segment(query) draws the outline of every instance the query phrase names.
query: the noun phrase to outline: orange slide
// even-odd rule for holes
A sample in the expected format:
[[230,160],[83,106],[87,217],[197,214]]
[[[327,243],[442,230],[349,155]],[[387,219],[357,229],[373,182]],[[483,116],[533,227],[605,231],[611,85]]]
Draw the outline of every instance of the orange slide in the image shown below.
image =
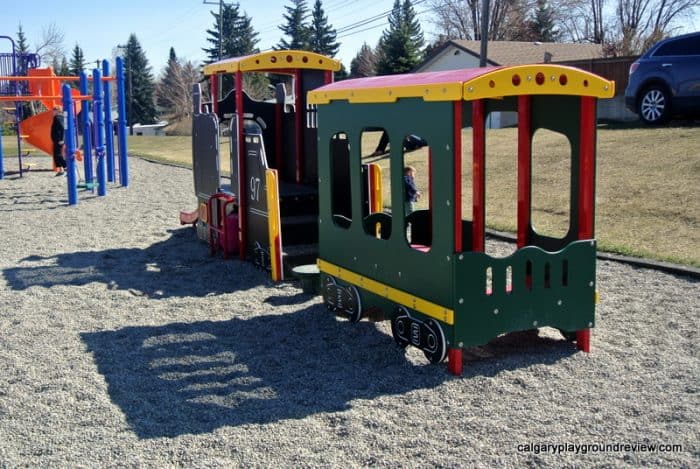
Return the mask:
[[[37,97],[37,101],[40,101],[48,110],[25,119],[19,123],[19,132],[24,141],[49,155],[53,155],[53,145],[50,134],[53,117],[53,112],[52,110],[55,105],[62,105],[62,100],[53,98],[42,99],[41,96],[61,96],[61,81],[56,79],[52,67],[41,69],[32,69],[28,70],[28,76],[33,76],[48,77],[44,80],[29,81],[29,88],[30,94]],[[79,90],[74,89],[70,90],[73,96],[80,96]],[[81,156],[79,153],[76,159],[81,160]]]

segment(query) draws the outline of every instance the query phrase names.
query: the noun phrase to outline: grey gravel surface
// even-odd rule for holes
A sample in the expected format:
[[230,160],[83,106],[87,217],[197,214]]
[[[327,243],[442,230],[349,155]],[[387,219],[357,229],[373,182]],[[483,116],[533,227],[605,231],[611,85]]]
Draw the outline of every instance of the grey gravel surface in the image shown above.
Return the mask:
[[[192,171],[131,158],[131,187],[110,186],[107,198],[81,191],[79,205],[67,207],[65,179],[39,170],[0,182],[0,467],[184,466],[189,467],[381,466],[520,467],[525,466],[700,467],[700,363],[697,352],[700,299],[698,281],[614,262],[598,263],[599,306],[590,355],[578,352],[551,329],[513,334],[466,352],[463,376],[449,376],[444,365],[430,365],[416,349],[400,350],[392,342],[388,322],[350,324],[327,313],[318,297],[306,295],[293,283],[274,284],[249,264],[209,257],[206,245],[197,240],[192,228],[179,226],[178,210],[194,208]],[[660,448],[653,451],[641,445],[680,445]]]

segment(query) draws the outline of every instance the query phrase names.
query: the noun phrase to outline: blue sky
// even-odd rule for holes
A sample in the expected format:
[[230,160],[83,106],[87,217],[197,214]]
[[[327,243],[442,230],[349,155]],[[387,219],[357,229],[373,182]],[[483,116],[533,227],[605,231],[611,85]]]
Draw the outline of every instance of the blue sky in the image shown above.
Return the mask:
[[[0,35],[10,36],[15,40],[20,22],[32,49],[40,41],[43,29],[54,23],[65,35],[64,43],[68,57],[76,43],[84,50],[86,63],[112,57],[116,45],[125,43],[131,33],[135,33],[156,76],[160,73],[167,60],[169,48],[174,46],[177,56],[200,62],[204,59],[203,47],[208,47],[205,30],[213,27],[214,19],[210,12],[218,10],[218,0],[206,0],[217,4],[203,4],[203,0],[68,0],[64,1],[44,0],[3,0],[0,15]],[[240,0],[240,7],[252,17],[255,30],[259,32],[260,48],[265,49],[277,44],[282,36],[277,26],[282,23],[282,16],[289,1]],[[385,12],[393,6],[393,0],[323,0],[323,5],[330,22],[336,29]],[[352,34],[339,38],[341,48],[338,57],[347,68],[364,41],[374,47],[382,32],[387,26],[385,18],[354,30]],[[418,15],[427,34],[431,28],[427,14]],[[9,52],[9,41],[0,40],[0,52]],[[415,7],[419,13],[426,8]],[[314,0],[308,0],[307,5],[313,5]]]

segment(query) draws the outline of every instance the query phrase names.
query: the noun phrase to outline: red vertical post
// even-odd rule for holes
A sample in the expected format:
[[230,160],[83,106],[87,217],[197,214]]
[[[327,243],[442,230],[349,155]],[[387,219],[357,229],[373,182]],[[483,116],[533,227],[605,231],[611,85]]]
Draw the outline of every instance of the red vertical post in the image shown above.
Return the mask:
[[433,167],[432,148],[428,147],[428,160],[429,158],[428,165],[428,191],[429,205],[428,209],[431,215],[431,219],[433,219]]
[[303,123],[304,112],[303,105],[305,101],[302,96],[301,71],[295,69],[294,74],[295,113],[295,180],[297,184],[301,183],[303,176],[303,139],[304,121]]
[[584,329],[576,331],[576,345],[578,349],[586,353],[590,353],[590,329]]
[[454,182],[454,213],[453,217],[454,229],[454,248],[456,253],[463,252],[462,239],[462,137],[461,133],[462,127],[462,100],[453,102],[453,150]]
[[485,104],[483,100],[472,101],[473,148],[473,210],[472,233],[473,237],[472,250],[475,252],[484,252],[485,214]]
[[218,74],[214,73],[216,74],[211,75],[210,80],[210,93],[212,106],[210,111],[216,114],[218,113]]
[[527,95],[522,95],[518,97],[518,149],[517,192],[518,196],[517,207],[517,247],[520,248],[528,244],[529,227],[531,223],[531,160],[532,156],[531,149],[531,96]]
[[591,239],[594,235],[594,200],[595,170],[595,129],[596,121],[595,98],[591,97],[581,97],[580,122],[579,168],[578,221],[578,239]]
[[244,117],[243,100],[243,84],[242,73],[240,70],[235,73],[235,102],[237,119],[238,149],[238,186],[237,191],[239,210],[239,256],[241,260],[245,260],[247,247],[246,228],[247,230],[246,197],[246,188],[245,144],[243,132],[243,121]]
[[334,76],[332,71],[328,70],[324,72],[324,84],[328,84],[333,83],[334,79]]
[[449,373],[457,376],[461,375],[463,370],[462,361],[462,348],[448,348],[448,369]]
[[[595,138],[596,114],[595,97],[581,97],[580,118],[579,169],[578,218],[578,239],[592,239],[594,235],[595,171]],[[587,353],[590,353],[590,328],[576,331],[577,348]]]

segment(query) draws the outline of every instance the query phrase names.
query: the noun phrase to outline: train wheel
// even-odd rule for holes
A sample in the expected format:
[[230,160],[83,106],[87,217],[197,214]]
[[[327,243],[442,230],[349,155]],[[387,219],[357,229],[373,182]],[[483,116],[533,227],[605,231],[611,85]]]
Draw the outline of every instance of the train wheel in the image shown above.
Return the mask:
[[410,342],[409,338],[411,320],[403,307],[397,307],[391,321],[391,325],[392,335],[397,345],[402,348],[406,348]]
[[359,322],[362,317],[362,307],[361,298],[358,289],[352,285],[345,287],[337,283],[334,277],[330,276],[324,276],[322,282],[322,294],[326,305],[329,310],[334,313],[348,318],[350,322],[355,323]]
[[422,349],[426,357],[431,363],[436,364],[442,362],[445,358],[447,354],[447,346],[444,334],[439,324],[434,319],[429,319],[425,321],[425,325],[429,331],[426,335],[425,340],[425,347]]

